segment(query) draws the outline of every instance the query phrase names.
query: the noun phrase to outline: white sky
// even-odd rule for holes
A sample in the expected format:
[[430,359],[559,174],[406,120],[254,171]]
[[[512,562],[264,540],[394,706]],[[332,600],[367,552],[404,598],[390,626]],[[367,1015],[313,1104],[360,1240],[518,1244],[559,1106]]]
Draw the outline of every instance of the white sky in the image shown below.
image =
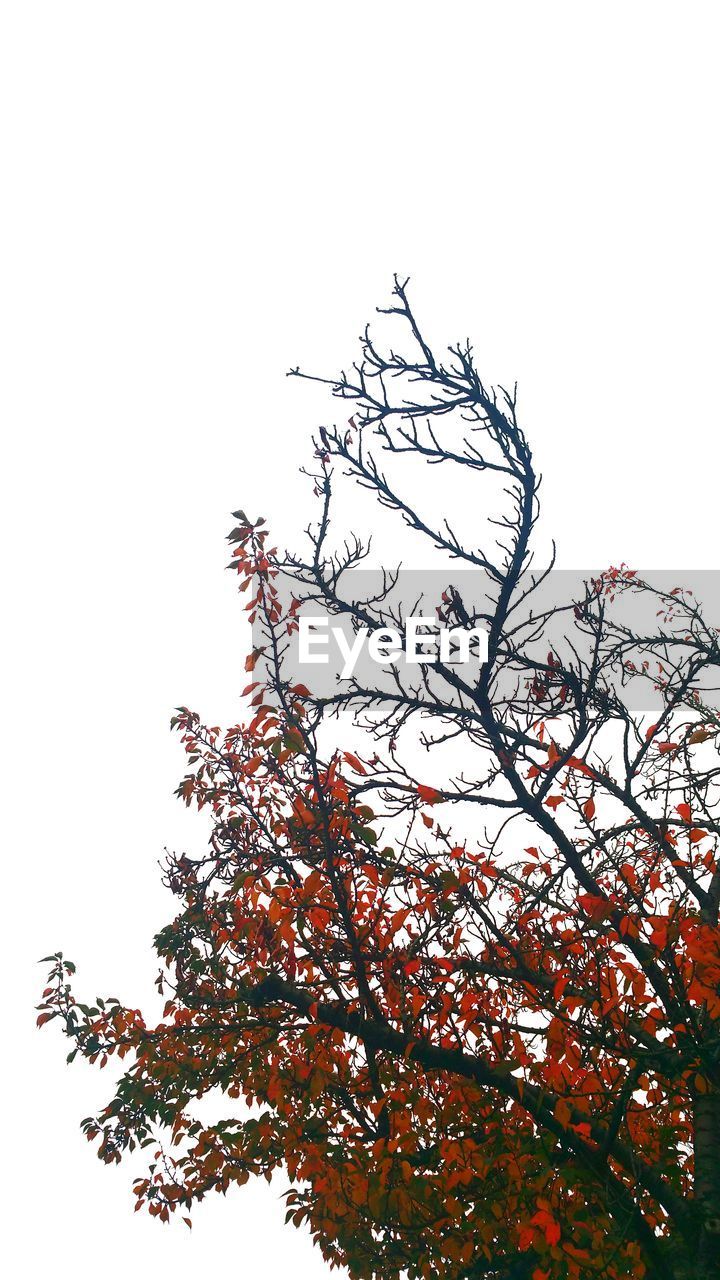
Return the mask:
[[326,373],[352,358],[360,326],[388,296],[393,269],[413,276],[416,309],[437,341],[472,335],[486,381],[520,382],[520,411],[545,478],[545,529],[557,537],[561,567],[595,567],[624,559],[637,568],[717,567],[718,376],[717,6],[709,2],[498,3],[409,0],[318,3],[12,2],[0,10],[2,475],[6,597],[3,674],[4,1032],[2,1114],[5,1248],[19,1251],[13,1274],[77,1278],[224,1273],[319,1280],[327,1271],[306,1238],[283,1226],[277,1187],[251,1187],[197,1210],[193,1234],[132,1214],[131,1167],[101,1168],[77,1127],[109,1094],[111,1079],[78,1065],[65,1069],[62,1037],[33,1031],[42,955],[60,946],[78,965],[78,988],[139,1004],[152,1001],[152,936],[173,910],[156,871],[164,844],[199,848],[206,829],[171,797],[184,762],[167,726],[174,705],[184,701],[215,723],[236,718],[244,657],[239,608],[223,542],[234,507],[268,515],[282,542],[308,520],[307,485],[296,477],[312,424],[335,416],[312,389],[283,377],[292,362]]

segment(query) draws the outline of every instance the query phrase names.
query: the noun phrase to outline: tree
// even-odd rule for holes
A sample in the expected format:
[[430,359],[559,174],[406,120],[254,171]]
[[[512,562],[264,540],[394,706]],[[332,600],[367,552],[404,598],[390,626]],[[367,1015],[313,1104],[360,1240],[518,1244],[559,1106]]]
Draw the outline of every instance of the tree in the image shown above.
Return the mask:
[[[468,343],[439,360],[418,326],[403,283],[397,280],[385,323],[401,327],[399,343],[386,350],[367,330],[353,372],[326,380],[333,395],[352,408],[349,423],[319,430],[310,475],[321,508],[306,557],[271,549],[265,523],[236,512],[232,556],[260,642],[247,659],[249,715],[224,733],[184,707],[173,717],[190,762],[177,794],[211,814],[211,840],[203,857],[168,856],[164,881],[179,901],[178,915],[156,938],[165,1008],[158,1022],[113,1000],[82,1005],[72,993],[72,964],[55,955],[38,1022],[59,1018],[77,1053],[102,1066],[115,1054],[125,1070],[107,1107],[83,1126],[106,1163],[138,1145],[165,1143],[135,1189],[138,1202],[163,1221],[208,1194],[284,1167],[292,1181],[286,1216],[309,1226],[326,1259],[364,1278],[652,1277],[656,1280],[720,1277],[720,868],[717,861],[720,720],[707,691],[720,660],[718,636],[688,592],[657,588],[622,566],[588,582],[579,598],[527,610],[546,575],[531,568],[539,482],[513,394],[484,387]],[[333,550],[334,496],[344,477],[358,482],[439,559],[485,575],[488,598],[477,612],[448,580],[439,615],[455,626],[485,625],[489,654],[475,681],[440,660],[424,662],[383,689],[354,678],[321,697],[287,674],[288,643],[303,597],[372,630],[389,624],[388,594],[357,600],[344,591],[348,573],[367,557],[368,544],[347,533]],[[426,464],[471,486],[469,535],[409,498],[412,477]],[[193,1101],[212,1090],[251,1105],[212,1126],[193,1117]],[[631,678],[650,688],[660,707],[651,725],[622,693]],[[648,630],[626,623],[627,601],[649,602],[654,623]],[[488,550],[477,549],[481,510],[490,510]],[[461,768],[442,774],[447,746],[461,752]],[[288,577],[297,593],[287,607],[279,584]],[[362,734],[363,747],[347,750],[349,734]]]

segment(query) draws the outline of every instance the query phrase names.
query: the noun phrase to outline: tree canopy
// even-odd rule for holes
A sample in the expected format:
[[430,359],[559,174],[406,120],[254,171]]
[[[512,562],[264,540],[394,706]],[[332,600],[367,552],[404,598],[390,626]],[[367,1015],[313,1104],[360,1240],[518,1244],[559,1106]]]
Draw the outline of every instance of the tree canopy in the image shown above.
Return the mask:
[[[212,817],[209,847],[198,855],[168,854],[163,874],[178,912],[156,938],[164,1009],[151,1018],[114,1000],[83,1004],[74,995],[72,963],[54,955],[38,1021],[59,1020],[77,1053],[101,1065],[122,1058],[122,1075],[106,1108],[83,1124],[106,1163],[147,1144],[153,1163],[135,1187],[138,1205],[165,1221],[206,1196],[282,1168],[290,1177],[287,1219],[308,1226],[326,1259],[359,1280],[457,1280],[720,1277],[720,867],[717,862],[720,719],[711,694],[720,655],[717,633],[690,592],[659,587],[622,565],[589,579],[580,595],[532,607],[551,566],[534,568],[539,480],[514,393],[486,387],[468,342],[437,355],[414,316],[404,282],[398,280],[381,324],[398,327],[387,346],[367,330],[352,370],[323,381],[344,411],[342,424],[318,430],[308,471],[317,507],[305,553],[278,552],[263,522],[235,512],[231,555],[254,627],[244,719],[230,728],[208,727],[187,707],[173,717],[189,761],[177,794]],[[382,688],[355,676],[318,696],[288,669],[288,650],[303,599],[373,631],[397,621],[386,590],[368,600],[346,591],[348,576],[368,559],[368,541],[346,528],[334,504],[338,485],[354,481],[400,523],[430,562],[483,575],[485,603],[473,608],[450,574],[437,613],[456,627],[484,626],[489,652],[475,679],[439,659],[404,670]],[[211,1091],[235,1101],[223,1122],[203,1124],[192,1104]],[[652,721],[627,692],[631,680],[656,700]],[[649,606],[649,629],[627,622],[637,601]],[[418,476],[431,466],[434,485],[412,497]]]

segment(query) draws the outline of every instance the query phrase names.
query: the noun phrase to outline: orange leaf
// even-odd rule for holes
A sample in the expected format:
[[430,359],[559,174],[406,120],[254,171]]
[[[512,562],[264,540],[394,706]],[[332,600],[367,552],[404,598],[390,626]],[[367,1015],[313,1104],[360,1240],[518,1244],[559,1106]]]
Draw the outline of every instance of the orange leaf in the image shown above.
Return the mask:
[[347,751],[343,753],[345,761],[357,772],[363,775],[367,772],[364,766],[357,756]]
[[694,745],[705,741],[713,736],[713,734],[710,730],[703,728],[699,728],[692,733],[688,739],[689,744]]
[[563,1128],[566,1129],[571,1117],[571,1110],[567,1102],[561,1097],[555,1106],[554,1117]]

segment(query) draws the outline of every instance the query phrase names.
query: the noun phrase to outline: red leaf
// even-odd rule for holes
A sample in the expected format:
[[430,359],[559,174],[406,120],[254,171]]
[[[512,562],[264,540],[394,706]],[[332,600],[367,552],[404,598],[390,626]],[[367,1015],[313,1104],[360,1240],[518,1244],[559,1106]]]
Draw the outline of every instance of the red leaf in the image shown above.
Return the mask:
[[437,803],[442,800],[442,796],[440,792],[430,786],[420,785],[417,788],[418,795],[423,802],[431,805]]
[[552,1246],[558,1243],[561,1235],[561,1229],[559,1223],[552,1221],[546,1225],[545,1232],[545,1237],[548,1244]]
[[578,894],[577,901],[580,906],[593,922],[597,923],[604,919],[608,918],[612,913],[612,905],[603,898],[592,894]]

